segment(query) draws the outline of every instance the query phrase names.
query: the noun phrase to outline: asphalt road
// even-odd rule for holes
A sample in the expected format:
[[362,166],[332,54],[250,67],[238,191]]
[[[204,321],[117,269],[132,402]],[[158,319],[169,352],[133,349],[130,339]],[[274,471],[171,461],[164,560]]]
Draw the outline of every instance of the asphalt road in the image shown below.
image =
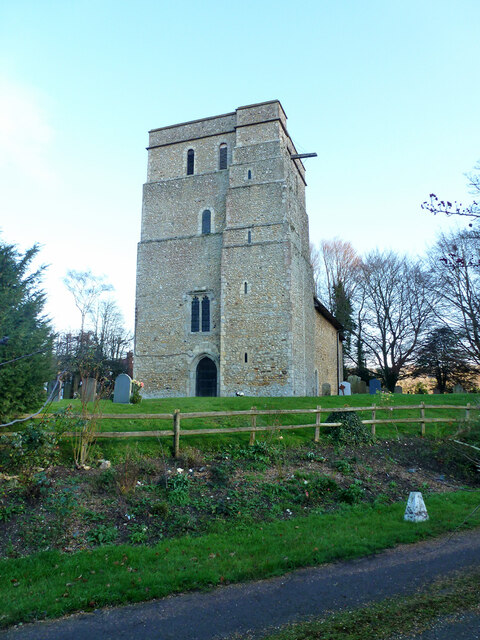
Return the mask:
[[[324,612],[357,607],[366,603],[397,595],[406,595],[439,577],[465,568],[480,567],[480,529],[410,545],[405,545],[365,558],[298,570],[281,577],[243,584],[224,586],[208,592],[182,594],[146,603],[101,610],[86,614],[79,614],[55,621],[41,622],[11,629],[0,633],[0,640],[215,640],[250,631],[260,633],[267,628],[320,615]],[[453,627],[445,622],[444,627],[449,635],[423,635],[423,640],[454,640],[462,638],[478,639],[478,616],[464,616],[464,630],[452,631]]]

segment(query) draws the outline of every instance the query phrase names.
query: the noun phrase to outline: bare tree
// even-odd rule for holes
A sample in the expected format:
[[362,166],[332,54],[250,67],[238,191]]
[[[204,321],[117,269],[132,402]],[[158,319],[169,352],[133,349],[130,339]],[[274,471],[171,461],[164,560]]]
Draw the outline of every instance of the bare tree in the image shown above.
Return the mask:
[[316,288],[316,295],[323,300],[330,311],[344,327],[342,335],[345,363],[354,364],[354,359],[351,358],[351,336],[356,323],[353,318],[354,306],[354,296],[358,281],[361,264],[361,259],[351,244],[338,238],[322,242],[319,249],[311,245],[310,253]]
[[92,313],[94,323],[96,340],[103,357],[108,360],[116,360],[125,357],[126,353],[132,342],[132,335],[125,329],[123,316],[115,300],[109,298],[104,300],[100,300],[96,306],[95,313]]
[[[468,217],[472,219],[476,219],[480,218],[480,202],[475,198],[470,205],[464,205],[456,201],[452,202],[438,198],[435,194],[431,193],[429,197],[429,201],[426,201],[421,205],[422,209],[426,210],[434,214],[442,213],[448,216],[455,215]],[[468,181],[469,190],[472,195],[480,197],[480,162],[478,162],[473,172],[466,174]]]
[[321,242],[320,249],[315,249],[316,252],[315,261],[317,268],[317,276],[315,279],[319,284],[317,287],[317,293],[325,302],[328,306],[329,310],[333,312],[334,308],[334,291],[341,285],[348,300],[352,301],[358,282],[361,264],[361,259],[350,242],[344,241],[338,238],[333,238],[335,239]]
[[420,264],[393,252],[381,252],[377,250],[367,255],[362,264],[362,276],[358,284],[360,304],[358,315],[358,325],[362,330],[356,332],[370,364],[379,369],[388,389],[393,391],[405,367],[412,364],[420,339],[426,330],[433,315],[435,293],[432,290],[429,274],[421,268]]
[[81,315],[81,334],[83,334],[85,329],[85,322],[87,317],[92,311],[103,294],[113,290],[113,286],[104,282],[104,276],[95,276],[90,270],[85,272],[69,270],[64,280],[64,284],[73,296],[75,304]]
[[445,325],[453,329],[461,338],[464,350],[475,363],[480,364],[480,245],[477,234],[473,231],[463,230],[440,235],[436,244],[429,253],[429,260],[432,276],[439,302],[439,316]]

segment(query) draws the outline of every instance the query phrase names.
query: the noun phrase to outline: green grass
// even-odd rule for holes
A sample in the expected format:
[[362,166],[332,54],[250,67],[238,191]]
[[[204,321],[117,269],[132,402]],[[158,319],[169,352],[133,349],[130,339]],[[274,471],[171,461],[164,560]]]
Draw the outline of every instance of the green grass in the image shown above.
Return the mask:
[[327,640],[388,640],[396,634],[403,638],[408,633],[421,633],[430,628],[441,618],[474,610],[479,611],[480,599],[478,588],[480,581],[480,569],[466,570],[451,577],[438,579],[424,591],[408,597],[389,598],[383,601],[350,611],[331,614],[313,621],[288,625],[279,630],[264,636],[264,640]]
[[[0,598],[5,605],[0,617],[0,625],[4,627],[18,622],[63,615],[67,613],[109,605],[141,601],[187,590],[208,588],[222,583],[244,581],[282,574],[294,568],[365,555],[402,543],[413,542],[456,529],[478,504],[480,491],[431,495],[426,502],[431,519],[424,523],[412,524],[403,521],[404,504],[346,507],[334,514],[313,514],[307,517],[252,525],[219,525],[219,530],[197,538],[184,537],[162,542],[154,547],[106,546],[69,555],[51,551],[23,558],[0,561]],[[466,526],[480,526],[480,514],[478,510],[468,521]]]
[[[409,418],[419,418],[419,409],[391,411],[385,408],[385,403],[392,405],[417,405],[421,403],[432,404],[465,405],[469,403],[474,407],[480,404],[480,394],[414,395],[402,395],[374,396],[360,394],[347,397],[334,396],[316,397],[255,398],[251,397],[216,398],[180,398],[144,400],[138,405],[123,405],[105,401],[100,402],[100,411],[105,414],[170,413],[177,409],[184,413],[189,412],[248,410],[254,406],[258,409],[291,409],[314,408],[319,405],[323,408],[336,408],[377,405],[376,419]],[[183,434],[180,441],[180,447],[191,446],[206,450],[217,450],[229,445],[248,442],[249,434],[223,434],[199,436],[184,436],[189,429],[250,426],[250,416],[235,417],[182,419],[181,426]],[[136,445],[139,453],[146,455],[158,455],[162,446],[170,452],[171,438],[130,438],[123,440],[99,440],[103,455],[115,462],[128,443]],[[312,428],[282,432],[285,446],[295,446],[313,439],[314,416],[301,415],[257,416],[257,425],[312,424]],[[100,422],[100,431],[144,431],[172,429],[172,420],[137,419],[126,420],[104,419]],[[427,437],[441,437],[454,433],[465,414],[464,410],[426,410],[426,417],[443,417],[445,422],[425,425]],[[402,435],[419,435],[420,424],[403,423],[396,425],[376,425],[377,437],[386,439]],[[74,409],[80,411],[80,400],[56,402],[50,406],[52,410],[72,404]],[[371,411],[360,413],[360,419],[371,419]],[[479,411],[472,409],[471,418],[478,421]],[[322,414],[322,421],[326,420],[328,414]]]

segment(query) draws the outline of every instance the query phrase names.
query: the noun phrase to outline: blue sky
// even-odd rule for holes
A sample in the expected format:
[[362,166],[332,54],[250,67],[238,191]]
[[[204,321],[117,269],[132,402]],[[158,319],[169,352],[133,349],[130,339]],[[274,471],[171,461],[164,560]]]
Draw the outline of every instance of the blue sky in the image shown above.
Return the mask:
[[479,87],[476,69],[480,51],[480,2],[476,0],[420,0],[400,2],[368,0],[264,1],[229,4],[215,0],[200,2],[80,0],[0,0],[0,228],[3,240],[25,248],[38,241],[42,246],[41,261],[50,265],[44,283],[48,298],[48,311],[58,329],[79,326],[79,317],[61,281],[68,269],[89,269],[111,281],[128,325],[133,327],[136,248],[140,233],[141,195],[146,172],[148,129],[227,112],[241,105],[279,98],[287,112],[290,133],[300,152],[318,152],[317,159],[306,160],[311,241],[315,243],[338,236],[350,241],[361,253],[378,246],[421,255],[439,231],[453,222],[421,212],[420,204],[432,191],[449,199],[468,200],[465,176],[480,158]]

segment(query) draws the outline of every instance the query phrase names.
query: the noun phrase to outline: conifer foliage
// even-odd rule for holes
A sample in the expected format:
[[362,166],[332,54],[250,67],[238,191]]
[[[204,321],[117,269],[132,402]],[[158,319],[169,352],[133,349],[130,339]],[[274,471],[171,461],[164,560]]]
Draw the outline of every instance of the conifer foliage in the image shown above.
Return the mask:
[[21,255],[14,245],[8,245],[0,240],[0,421],[3,422],[8,417],[38,408],[45,397],[44,385],[52,375],[52,331],[48,320],[43,314],[45,295],[38,285],[44,268],[32,269],[32,263],[38,252],[38,246],[34,246]]

